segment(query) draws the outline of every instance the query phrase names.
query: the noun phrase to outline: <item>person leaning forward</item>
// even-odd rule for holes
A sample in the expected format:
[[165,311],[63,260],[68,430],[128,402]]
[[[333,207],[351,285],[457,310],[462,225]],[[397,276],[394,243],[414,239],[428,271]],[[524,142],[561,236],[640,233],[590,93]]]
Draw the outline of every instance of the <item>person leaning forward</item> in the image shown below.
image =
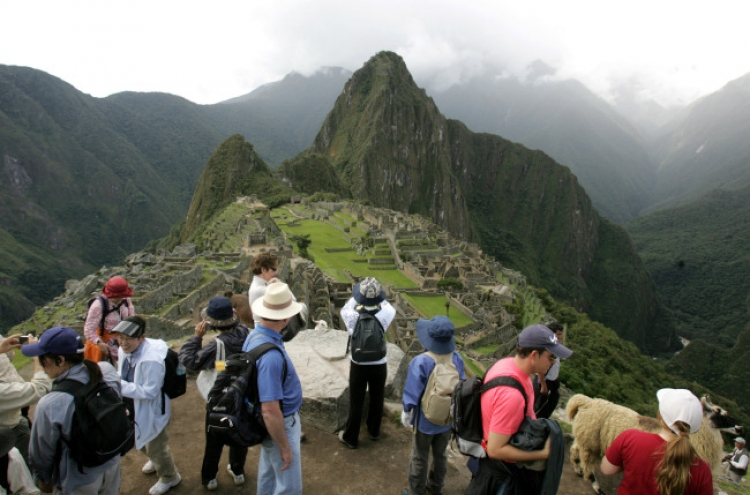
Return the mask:
[[491,388],[482,394],[481,402],[483,437],[486,442],[487,457],[480,459],[478,470],[466,491],[466,495],[481,494],[493,495],[515,483],[517,493],[532,495],[540,493],[542,480],[541,472],[517,468],[516,463],[522,461],[532,461],[548,459],[550,455],[550,437],[542,450],[527,451],[518,449],[510,444],[511,437],[515,434],[526,416],[536,419],[533,408],[534,393],[531,375],[546,373],[550,366],[558,357],[567,358],[572,355],[572,351],[559,343],[553,332],[543,325],[535,324],[524,329],[519,336],[515,356],[502,359],[493,365],[485,375],[485,382],[500,376],[510,376],[520,382],[529,400],[524,411],[524,396],[514,387],[502,386]]
[[257,495],[298,495],[302,493],[302,474],[300,452],[300,441],[301,427],[299,411],[302,404],[302,387],[294,366],[284,347],[281,331],[303,306],[295,301],[287,284],[277,282],[268,285],[263,296],[253,303],[252,309],[256,325],[243,346],[243,352],[247,352],[265,343],[271,343],[277,346],[281,352],[271,350],[257,360],[257,383],[263,419],[270,435],[262,442],[257,479]]

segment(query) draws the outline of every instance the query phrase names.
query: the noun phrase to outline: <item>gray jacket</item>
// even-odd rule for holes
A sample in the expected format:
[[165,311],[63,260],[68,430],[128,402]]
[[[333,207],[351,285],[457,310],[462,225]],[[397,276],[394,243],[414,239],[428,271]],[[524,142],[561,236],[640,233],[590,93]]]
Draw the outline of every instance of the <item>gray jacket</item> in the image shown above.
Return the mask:
[[[51,481],[66,495],[73,493],[77,487],[84,486],[94,482],[100,475],[120,462],[120,457],[116,456],[100,466],[82,468],[83,473],[79,471],[78,463],[70,457],[69,450],[64,440],[70,439],[73,417],[75,410],[73,395],[63,392],[53,391],[41,398],[36,408],[29,448],[30,463],[33,468],[35,480],[41,479],[45,484]],[[64,379],[72,379],[85,384],[89,382],[89,373],[82,363],[74,366],[53,381],[57,383]],[[119,392],[119,378],[114,368],[108,363],[100,363],[105,381]],[[59,448],[60,454],[59,462],[54,462]]]

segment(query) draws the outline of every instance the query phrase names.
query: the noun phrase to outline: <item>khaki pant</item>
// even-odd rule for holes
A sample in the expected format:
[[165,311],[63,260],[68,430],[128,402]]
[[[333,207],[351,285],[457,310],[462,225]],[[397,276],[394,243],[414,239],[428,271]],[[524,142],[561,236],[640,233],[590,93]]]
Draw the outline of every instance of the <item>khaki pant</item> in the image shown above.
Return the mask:
[[168,444],[169,435],[166,427],[153,439],[140,450],[146,454],[149,459],[154,465],[161,482],[167,483],[172,481],[176,474],[176,470],[172,454]]

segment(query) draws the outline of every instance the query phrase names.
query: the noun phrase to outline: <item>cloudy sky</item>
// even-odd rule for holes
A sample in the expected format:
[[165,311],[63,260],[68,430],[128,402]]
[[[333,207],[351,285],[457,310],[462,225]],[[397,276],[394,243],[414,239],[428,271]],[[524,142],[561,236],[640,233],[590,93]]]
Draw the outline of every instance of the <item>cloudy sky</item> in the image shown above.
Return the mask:
[[687,103],[750,71],[746,22],[750,6],[745,0],[450,0],[313,0],[204,0],[128,0],[10,0],[0,2],[0,64],[30,66],[60,77],[85,93],[100,97],[122,91],[160,91],[176,94],[198,103],[213,103],[250,92],[260,85],[280,79],[293,70],[307,75],[324,66],[338,66],[354,71],[378,51],[389,50],[401,54],[419,85],[435,91],[482,73],[522,76],[529,63],[539,58],[558,69],[557,78],[576,78],[607,99],[623,81],[665,105]]

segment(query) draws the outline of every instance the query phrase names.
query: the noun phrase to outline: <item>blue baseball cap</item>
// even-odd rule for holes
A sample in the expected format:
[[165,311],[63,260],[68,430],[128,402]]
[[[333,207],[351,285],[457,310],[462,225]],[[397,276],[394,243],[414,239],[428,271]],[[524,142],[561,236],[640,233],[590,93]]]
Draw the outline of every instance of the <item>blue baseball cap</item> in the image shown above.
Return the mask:
[[68,355],[79,353],[83,353],[83,346],[79,345],[81,341],[81,337],[72,329],[68,327],[59,326],[45,330],[37,343],[30,344],[22,346],[21,351],[26,357],[33,357],[45,354]]

